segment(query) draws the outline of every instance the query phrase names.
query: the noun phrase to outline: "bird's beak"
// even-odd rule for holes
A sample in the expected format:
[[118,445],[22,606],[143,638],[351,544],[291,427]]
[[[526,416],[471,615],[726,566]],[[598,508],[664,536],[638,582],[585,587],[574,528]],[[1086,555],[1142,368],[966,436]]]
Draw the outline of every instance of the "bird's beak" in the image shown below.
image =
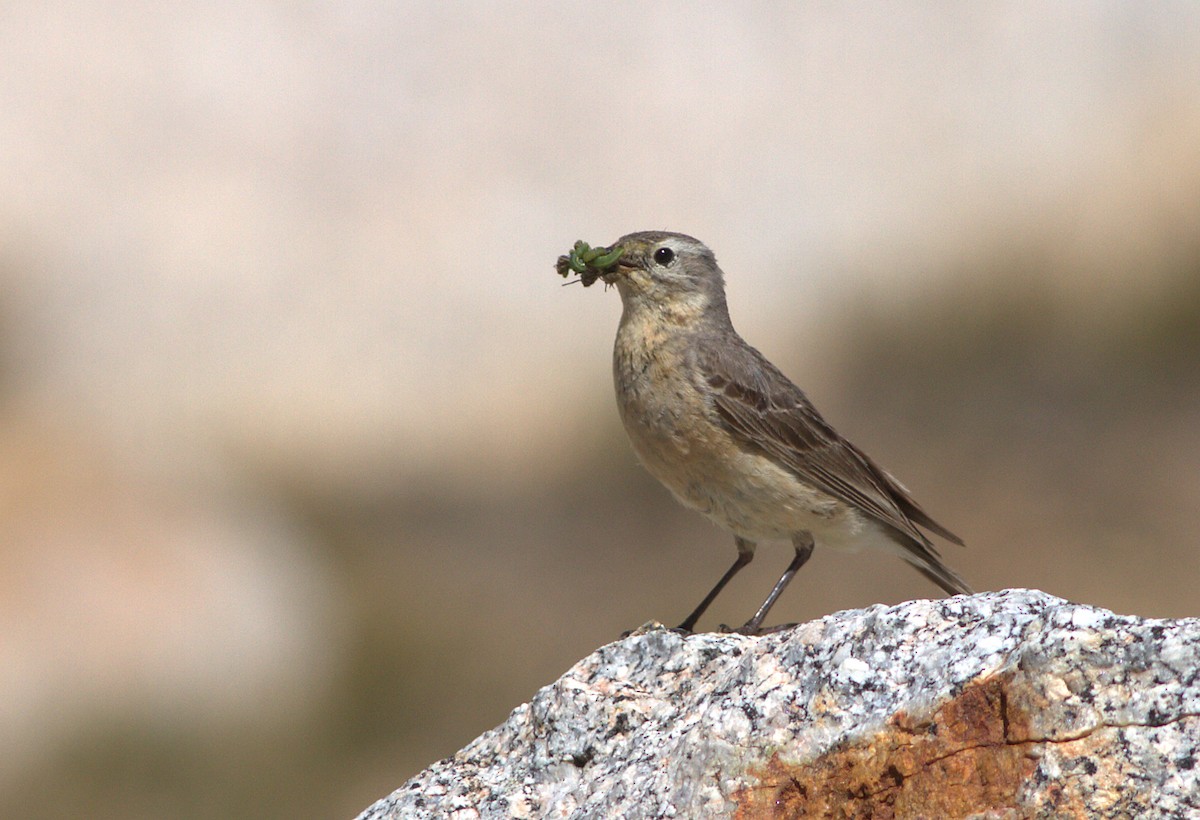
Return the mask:
[[613,285],[619,277],[626,275],[637,267],[633,260],[628,248],[616,262],[614,267],[604,272],[600,277],[607,285]]

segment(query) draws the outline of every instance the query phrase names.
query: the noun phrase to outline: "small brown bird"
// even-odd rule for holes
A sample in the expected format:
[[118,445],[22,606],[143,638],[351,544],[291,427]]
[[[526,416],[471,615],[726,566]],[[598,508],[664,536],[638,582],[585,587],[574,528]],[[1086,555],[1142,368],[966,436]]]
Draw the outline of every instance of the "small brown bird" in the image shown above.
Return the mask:
[[[900,483],[839,434],[820,415],[802,391],[735,331],[728,316],[723,275],[712,252],[698,240],[675,232],[639,232],[622,237],[609,249],[590,250],[584,259],[600,258],[602,267],[586,267],[574,253],[570,259],[586,285],[598,278],[617,288],[624,306],[614,346],[613,371],[618,408],[625,428],[641,463],[683,503],[734,534],[738,558],[679,628],[689,632],[730,579],[753,558],[757,541],[788,538],[795,547],[794,558],[757,611],[737,632],[757,634],[774,603],[817,544],[847,551],[868,547],[894,552],[948,593],[971,593],[965,581],[944,563],[921,527],[960,545],[962,540],[928,516]],[[561,258],[558,270],[566,274],[568,257]]]

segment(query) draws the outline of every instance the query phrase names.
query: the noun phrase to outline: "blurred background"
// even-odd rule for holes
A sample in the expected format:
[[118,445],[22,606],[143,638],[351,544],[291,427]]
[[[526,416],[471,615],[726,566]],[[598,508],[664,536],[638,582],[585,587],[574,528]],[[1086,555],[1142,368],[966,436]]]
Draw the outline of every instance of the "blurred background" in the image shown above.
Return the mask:
[[[724,265],[736,327],[802,385],[833,424],[906,483],[932,514],[968,541],[943,553],[979,590],[1029,587],[1125,613],[1171,618],[1200,612],[1200,7],[1193,3],[808,4],[576,3],[116,3],[17,0],[0,17],[0,816],[183,817],[350,816],[490,727],[594,648],[651,619],[677,624],[734,558],[732,538],[679,506],[637,466],[614,411],[608,357],[620,309],[615,291],[561,287],[552,263],[578,239],[603,245],[634,229],[677,229],[706,241]],[[772,614],[785,621],[939,593],[893,557],[818,551]],[[791,557],[787,545],[765,544],[701,625],[744,621]]]

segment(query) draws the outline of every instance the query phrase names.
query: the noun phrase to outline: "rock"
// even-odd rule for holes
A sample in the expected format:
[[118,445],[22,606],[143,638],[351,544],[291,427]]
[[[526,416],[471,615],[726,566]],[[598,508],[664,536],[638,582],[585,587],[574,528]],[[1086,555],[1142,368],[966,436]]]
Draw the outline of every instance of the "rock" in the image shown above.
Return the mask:
[[454,756],[434,764],[364,812],[362,818],[659,817],[1114,817],[1163,818],[1200,817],[1200,620],[1146,620],[1070,603],[1037,591],[1014,590],[842,612],[762,638],[715,634],[683,636],[653,624],[593,653]]

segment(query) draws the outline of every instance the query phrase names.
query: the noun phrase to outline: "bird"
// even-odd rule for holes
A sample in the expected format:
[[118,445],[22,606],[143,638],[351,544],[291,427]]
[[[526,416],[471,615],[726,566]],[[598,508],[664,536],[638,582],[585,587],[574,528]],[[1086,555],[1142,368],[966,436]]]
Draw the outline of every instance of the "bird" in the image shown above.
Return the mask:
[[929,516],[902,484],[841,435],[819,413],[802,390],[735,331],[728,312],[723,274],[711,249],[690,235],[665,231],[628,233],[606,249],[576,244],[588,253],[559,258],[559,273],[575,270],[586,287],[598,278],[618,291],[623,306],[613,349],[613,379],[620,418],[640,463],[682,503],[734,535],[737,559],[676,629],[691,634],[703,614],[735,575],[753,560],[759,541],[790,540],[795,550],[790,562],[757,611],[735,632],[752,636],[773,630],[762,625],[771,609],[816,545],[845,550],[876,548],[899,556],[948,594],[971,594],[972,588],[944,562],[925,530],[961,546],[963,540]]

